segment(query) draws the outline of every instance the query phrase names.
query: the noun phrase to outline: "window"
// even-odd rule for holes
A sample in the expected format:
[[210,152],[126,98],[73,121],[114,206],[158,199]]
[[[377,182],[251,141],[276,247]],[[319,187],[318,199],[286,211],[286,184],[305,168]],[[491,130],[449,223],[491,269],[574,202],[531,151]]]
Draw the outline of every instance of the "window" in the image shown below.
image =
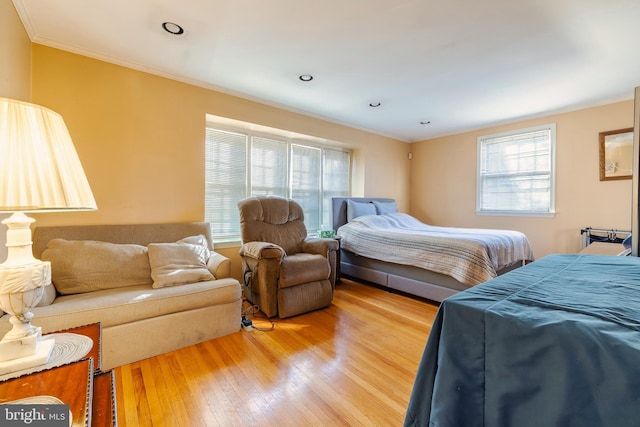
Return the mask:
[[481,214],[550,216],[554,214],[555,172],[555,123],[542,126],[497,134],[478,137],[477,213]]
[[295,199],[304,208],[307,230],[313,233],[330,224],[331,212],[331,196],[348,196],[350,187],[350,152],[327,146],[317,145],[294,139],[267,134],[225,129],[208,125],[206,129],[205,158],[205,220],[211,224],[213,238],[216,242],[240,240],[240,229],[237,203],[247,197],[262,195],[274,195]]

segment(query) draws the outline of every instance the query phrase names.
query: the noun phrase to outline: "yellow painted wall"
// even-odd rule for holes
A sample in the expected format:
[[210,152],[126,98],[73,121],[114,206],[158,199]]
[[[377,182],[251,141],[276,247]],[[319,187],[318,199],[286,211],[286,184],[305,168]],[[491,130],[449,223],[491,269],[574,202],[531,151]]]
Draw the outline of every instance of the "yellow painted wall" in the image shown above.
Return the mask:
[[[400,209],[434,224],[470,227],[510,228],[523,231],[529,236],[538,257],[551,253],[576,252],[579,247],[579,228],[586,227],[630,229],[631,180],[599,182],[598,173],[598,132],[632,127],[633,105],[631,101],[409,144],[313,118],[36,44],[31,44],[10,0],[0,0],[0,95],[40,103],[61,113],[68,125],[99,205],[98,212],[43,214],[34,215],[38,221],[36,225],[181,221],[194,221],[203,219],[203,147],[205,114],[212,114],[347,143],[354,151],[352,192],[354,196],[380,196],[397,198]],[[557,122],[557,215],[553,218],[499,217],[476,216],[475,210],[476,137],[482,135],[541,124]],[[218,250],[232,259],[234,274],[240,278],[240,264],[236,247]],[[0,227],[0,260],[5,257],[4,238],[5,227]],[[413,160],[406,159],[409,151],[413,152]]]
[[28,102],[30,98],[31,47],[31,42],[20,20],[11,0],[0,0],[0,97],[17,99]]
[[[65,120],[94,193],[99,209],[95,212],[41,214],[35,215],[39,225],[54,224],[153,223],[175,221],[198,221],[204,218],[204,159],[205,115],[211,114],[341,142],[354,149],[354,195],[383,196],[397,198],[401,209],[409,209],[409,163],[407,156],[410,145],[406,143],[183,83],[33,43],[32,102],[46,106],[60,113]],[[240,261],[237,247],[219,250],[231,258],[235,276],[240,277]]]
[[[576,253],[580,246],[580,229],[589,226],[596,228],[631,230],[631,180],[599,181],[599,132],[633,127],[633,100],[609,105],[572,112],[413,143],[411,149],[413,156],[411,163],[410,212],[419,219],[438,225],[485,228],[514,229],[527,233],[537,258],[552,253]],[[554,218],[480,216],[475,214],[476,202],[477,136],[556,122],[556,214]]]

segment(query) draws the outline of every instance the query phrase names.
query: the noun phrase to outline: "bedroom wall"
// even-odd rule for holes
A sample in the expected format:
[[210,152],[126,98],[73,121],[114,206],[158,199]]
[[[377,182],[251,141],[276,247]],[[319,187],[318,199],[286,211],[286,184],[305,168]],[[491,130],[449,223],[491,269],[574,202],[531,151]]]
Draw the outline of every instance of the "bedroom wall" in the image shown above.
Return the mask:
[[[29,38],[20,20],[11,0],[0,0],[0,97],[17,99],[25,101],[30,101],[31,44]],[[5,244],[6,226],[0,224],[0,263],[6,259],[7,253]],[[9,216],[6,214],[0,214],[0,222]]]
[[0,97],[17,99],[29,102],[30,96],[31,43],[14,7],[11,0],[0,0]]
[[[598,132],[632,126],[633,106],[631,101],[409,144],[182,83],[31,43],[10,0],[0,0],[0,95],[44,104],[61,113],[67,122],[99,204],[98,212],[34,215],[40,224],[153,222],[198,220],[202,218],[202,141],[204,137],[204,113],[210,113],[347,143],[354,149],[353,196],[392,197],[397,199],[400,209],[434,224],[476,227],[511,228],[528,233],[538,257],[551,253],[576,252],[579,248],[579,228],[586,226],[626,229],[630,227],[631,181],[598,181]],[[476,136],[550,122],[557,122],[557,215],[553,218],[513,218],[476,216],[475,208]],[[240,273],[236,247],[219,250],[234,259],[234,270]],[[0,262],[7,256],[4,241],[6,227],[0,225]],[[407,160],[408,151],[413,152],[413,160]]]
[[[204,218],[204,155],[205,117],[207,113],[342,142],[354,150],[354,165],[353,195],[394,197],[405,210],[409,207],[409,166],[407,155],[410,145],[406,143],[198,87],[33,43],[32,100],[59,112],[65,120],[93,190],[99,209],[95,212],[44,214],[35,215],[39,225],[55,224],[152,223],[171,221],[198,221]],[[240,279],[240,260],[237,246],[219,250],[231,258],[235,276]]]
[[[580,247],[580,229],[589,226],[596,228],[631,230],[631,180],[599,181],[599,132],[633,127],[633,101],[625,101],[608,105],[571,112],[429,140],[412,143],[410,212],[422,220],[438,225],[469,227],[512,229],[522,231],[528,236],[537,258],[552,253],[576,253]],[[556,214],[553,218],[480,216],[475,214],[476,202],[477,136],[556,122]]]

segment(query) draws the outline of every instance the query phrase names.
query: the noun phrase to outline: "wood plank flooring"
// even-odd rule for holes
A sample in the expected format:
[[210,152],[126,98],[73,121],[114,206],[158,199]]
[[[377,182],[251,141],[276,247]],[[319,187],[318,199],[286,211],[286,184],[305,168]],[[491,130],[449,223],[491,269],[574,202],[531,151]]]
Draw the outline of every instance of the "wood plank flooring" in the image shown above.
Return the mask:
[[115,374],[119,426],[309,426],[402,426],[418,365],[437,309],[436,305],[392,293],[345,279],[337,287],[333,303],[329,308],[287,319],[275,319],[275,328],[270,331],[243,331],[183,349],[117,368]]

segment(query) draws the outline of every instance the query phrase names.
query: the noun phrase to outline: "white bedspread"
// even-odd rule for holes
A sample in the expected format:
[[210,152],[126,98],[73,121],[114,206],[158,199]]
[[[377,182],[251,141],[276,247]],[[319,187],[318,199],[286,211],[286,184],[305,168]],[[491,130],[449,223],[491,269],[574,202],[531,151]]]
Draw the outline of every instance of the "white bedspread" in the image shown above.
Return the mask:
[[412,216],[402,213],[383,215],[370,215],[358,217],[338,229],[337,234],[342,238],[341,242],[342,248],[362,256],[393,263],[415,266],[450,276],[463,283],[474,286],[497,276],[496,271],[521,260],[532,261],[534,257],[527,238],[523,233],[509,230],[474,229],[431,226],[423,223]]

